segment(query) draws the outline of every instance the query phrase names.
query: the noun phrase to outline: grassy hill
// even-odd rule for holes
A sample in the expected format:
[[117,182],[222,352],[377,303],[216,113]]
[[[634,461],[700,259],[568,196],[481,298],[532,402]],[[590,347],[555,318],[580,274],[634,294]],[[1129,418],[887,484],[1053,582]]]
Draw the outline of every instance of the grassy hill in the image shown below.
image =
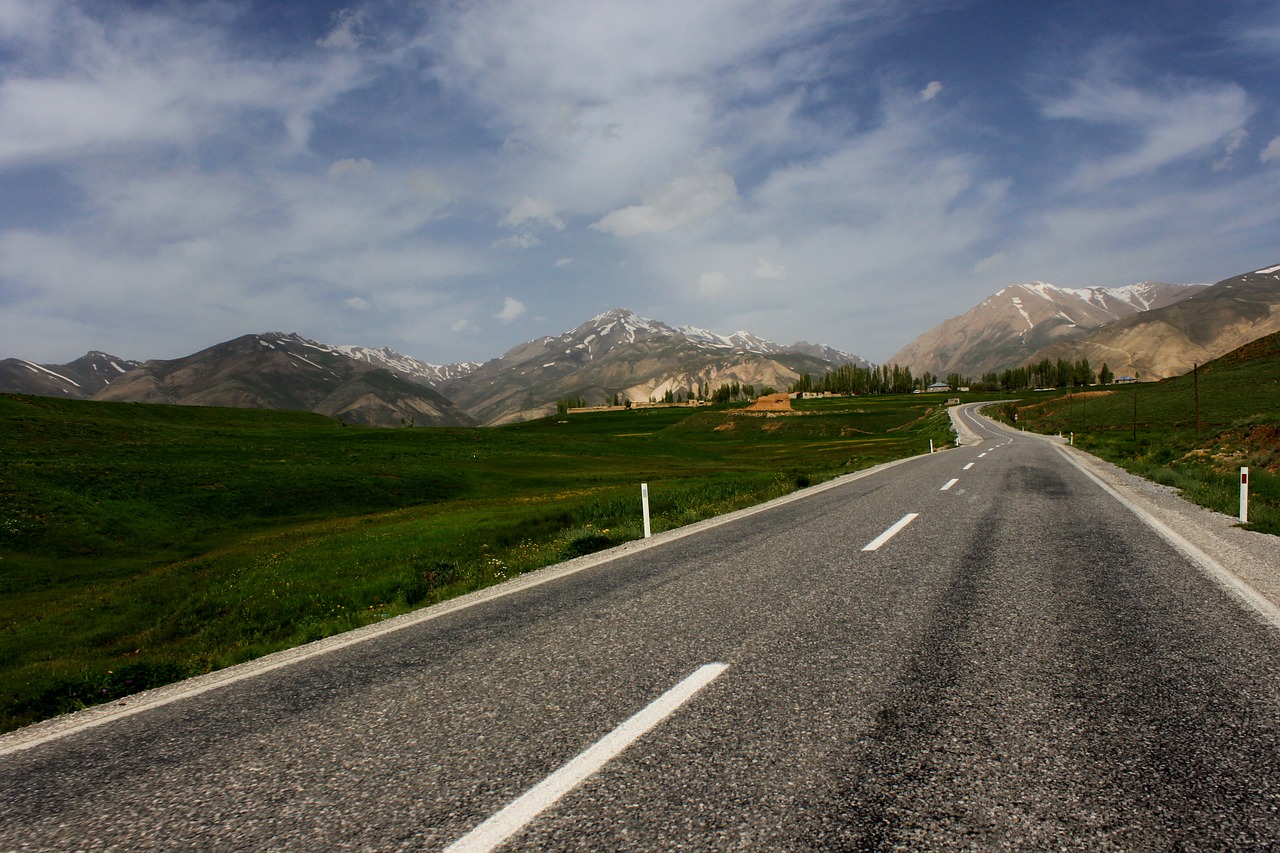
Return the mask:
[[641,535],[639,483],[649,482],[654,530],[667,529],[768,499],[855,469],[946,444],[950,427],[938,397],[813,400],[793,415],[768,416],[731,408],[661,408],[563,416],[496,429],[376,429],[353,427],[307,413],[0,396],[0,730],[340,632]]
[[1149,479],[1181,489],[1188,499],[1232,516],[1238,513],[1239,467],[1250,467],[1250,529],[1280,535],[1280,332],[1260,338],[1200,367],[1196,373],[1147,384],[1032,399],[992,408],[1008,418],[1016,409],[1020,425],[1043,433],[1074,432],[1076,445]]

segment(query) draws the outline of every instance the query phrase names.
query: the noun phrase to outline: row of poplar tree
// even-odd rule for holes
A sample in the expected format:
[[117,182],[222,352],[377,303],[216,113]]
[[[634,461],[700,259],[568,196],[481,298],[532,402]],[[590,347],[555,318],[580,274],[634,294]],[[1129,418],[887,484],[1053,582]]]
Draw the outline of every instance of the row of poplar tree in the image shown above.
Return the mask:
[[[1096,384],[1110,385],[1115,381],[1114,374],[1104,362],[1096,375],[1087,358],[1071,361],[1061,358],[1051,360],[1046,358],[1027,366],[985,373],[980,380],[970,380],[958,373],[949,373],[944,380],[952,391],[965,387],[977,391],[1014,391],[1048,387],[1081,387]],[[867,367],[844,365],[832,370],[815,380],[808,374],[802,375],[789,389],[794,392],[826,392],[844,394],[876,394],[907,393],[926,389],[941,379],[928,371],[915,377],[910,369],[893,363]]]

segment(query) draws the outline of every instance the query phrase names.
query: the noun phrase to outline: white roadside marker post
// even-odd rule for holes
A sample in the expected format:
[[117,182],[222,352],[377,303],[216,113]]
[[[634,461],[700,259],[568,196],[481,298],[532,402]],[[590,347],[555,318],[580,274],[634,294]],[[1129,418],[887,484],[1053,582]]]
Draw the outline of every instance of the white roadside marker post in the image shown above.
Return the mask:
[[1248,475],[1249,471],[1248,467],[1241,467],[1240,472],[1240,492],[1239,519],[1241,523],[1248,523],[1248,496],[1249,492]]
[[930,454],[934,454],[934,443],[933,439],[930,439]]
[[644,538],[651,538],[651,533],[650,510],[647,483],[641,483],[641,490],[643,522]]

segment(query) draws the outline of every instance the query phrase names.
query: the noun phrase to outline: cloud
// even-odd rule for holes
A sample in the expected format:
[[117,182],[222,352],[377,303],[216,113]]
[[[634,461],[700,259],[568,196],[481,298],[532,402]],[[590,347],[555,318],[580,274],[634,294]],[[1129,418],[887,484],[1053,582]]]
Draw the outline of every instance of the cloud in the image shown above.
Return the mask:
[[355,50],[364,40],[366,18],[363,10],[355,10],[343,8],[334,15],[334,26],[326,36],[317,40],[316,44],[322,48],[345,50]]
[[1069,184],[1074,189],[1094,190],[1115,182],[1146,175],[1205,150],[1242,127],[1255,110],[1245,90],[1236,84],[1172,79],[1144,87],[1121,80],[1122,72],[1104,57],[1083,77],[1072,82],[1066,95],[1044,100],[1041,112],[1051,119],[1114,127],[1123,131],[1114,147],[1128,149],[1090,160],[1078,167]]
[[737,186],[732,176],[718,169],[705,169],[699,172],[673,179],[659,193],[639,204],[612,211],[589,227],[597,230],[623,237],[663,233],[706,218],[721,207],[738,199]]
[[557,230],[565,229],[565,223],[556,213],[554,206],[544,199],[525,197],[512,206],[502,217],[498,224],[505,227],[516,228],[531,223],[549,226]]
[[450,326],[450,330],[454,332],[470,332],[479,331],[479,328],[465,318],[461,318],[456,321]]
[[1280,135],[1269,141],[1263,150],[1259,155],[1259,161],[1265,163],[1280,160]]
[[508,296],[504,300],[503,308],[495,314],[495,318],[505,323],[510,323],[524,314],[526,310],[525,305],[516,298]]
[[555,261],[553,266],[556,268],[562,268],[574,263],[574,258],[568,257],[560,258]]
[[[361,69],[342,57],[262,59],[238,54],[223,32],[202,17],[206,7],[163,4],[165,11],[119,10],[100,21],[72,3],[61,3],[53,30],[16,41],[6,53],[6,73],[0,81],[0,164],[56,163],[88,155],[141,156],[159,149],[187,153],[197,146],[213,152],[232,139],[249,148],[303,148],[311,134],[311,115],[357,82]],[[5,0],[7,8],[30,9],[22,0]],[[12,25],[25,19],[20,13],[0,15]]]
[[752,276],[757,279],[780,280],[786,279],[787,275],[787,268],[781,264],[767,258],[762,257],[757,260]]
[[1246,140],[1249,134],[1245,128],[1240,128],[1227,135],[1222,156],[1212,164],[1212,171],[1222,171],[1230,167],[1233,156]]
[[975,273],[983,274],[988,273],[1006,264],[1009,259],[1008,253],[1000,251],[983,258],[974,264],[973,269]]
[[932,100],[940,94],[943,88],[942,82],[934,80],[927,84],[918,94],[920,100],[927,102]]
[[495,241],[493,245],[500,248],[529,249],[541,245],[541,240],[529,232],[525,232],[520,234],[512,236]]
[[714,298],[722,296],[729,290],[730,284],[729,278],[725,273],[718,271],[711,271],[700,274],[698,282],[698,295],[704,298]]
[[348,308],[355,311],[366,311],[371,308],[371,304],[363,298],[358,296],[354,296],[344,300],[343,304]]
[[354,177],[369,174],[373,169],[373,163],[367,158],[343,159],[335,162],[327,169],[326,176],[333,181],[337,181],[349,176]]

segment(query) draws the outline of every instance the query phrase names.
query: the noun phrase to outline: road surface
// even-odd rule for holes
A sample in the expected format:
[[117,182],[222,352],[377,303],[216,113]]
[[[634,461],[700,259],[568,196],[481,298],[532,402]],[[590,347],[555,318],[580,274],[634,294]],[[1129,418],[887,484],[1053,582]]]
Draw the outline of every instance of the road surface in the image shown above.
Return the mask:
[[800,499],[608,559],[551,581],[470,606],[87,728],[64,726],[43,741],[27,732],[0,739],[0,850],[121,849],[638,850],[1260,849],[1280,840],[1280,633],[1044,441],[964,416],[981,441],[815,489]]

